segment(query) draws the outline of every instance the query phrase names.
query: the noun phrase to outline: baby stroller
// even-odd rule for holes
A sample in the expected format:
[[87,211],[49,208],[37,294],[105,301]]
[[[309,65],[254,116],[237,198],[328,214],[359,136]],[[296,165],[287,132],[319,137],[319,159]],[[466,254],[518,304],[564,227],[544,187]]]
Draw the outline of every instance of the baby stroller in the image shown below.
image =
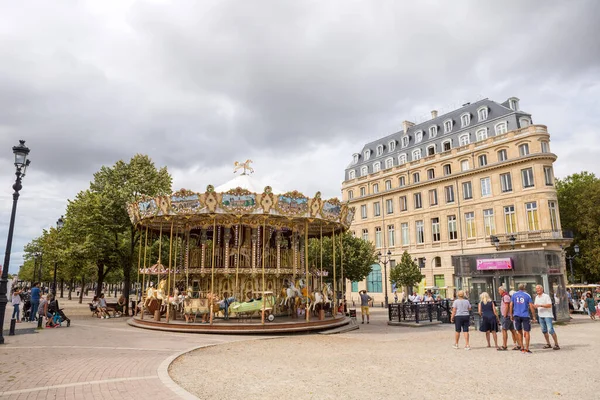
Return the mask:
[[23,308],[22,312],[21,321],[29,321],[31,310],[31,305],[30,296],[22,293],[20,294],[23,304]]
[[59,300],[52,300],[49,305],[48,310],[52,315],[52,324],[62,326],[62,322],[66,322],[68,328],[70,325],[70,319],[64,314],[63,310],[59,308],[58,301]]

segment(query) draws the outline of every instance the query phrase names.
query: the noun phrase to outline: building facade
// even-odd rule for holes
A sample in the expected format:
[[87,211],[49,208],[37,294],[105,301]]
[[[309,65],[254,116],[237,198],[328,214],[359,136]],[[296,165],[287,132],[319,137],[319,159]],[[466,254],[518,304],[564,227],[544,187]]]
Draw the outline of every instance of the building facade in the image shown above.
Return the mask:
[[[561,249],[571,241],[563,237],[554,182],[553,165],[557,157],[550,150],[550,137],[546,126],[533,124],[531,115],[519,109],[519,99],[511,98],[502,104],[485,99],[440,116],[433,110],[431,120],[417,125],[407,121],[403,122],[403,130],[365,145],[353,158],[346,170],[342,190],[342,198],[356,208],[352,229],[353,234],[373,243],[382,254],[391,253],[389,264],[375,265],[366,281],[348,283],[346,298],[357,299],[359,290],[367,289],[377,302],[384,302],[386,276],[405,250],[416,260],[424,276],[419,291],[430,288],[444,297],[453,297],[456,289],[469,291],[470,300],[475,302],[483,290],[493,296],[501,284],[512,290],[520,283],[526,283],[531,293],[535,284],[540,283],[559,296],[564,296],[564,259]],[[387,283],[390,302],[394,297]],[[506,258],[507,263],[495,262]]]

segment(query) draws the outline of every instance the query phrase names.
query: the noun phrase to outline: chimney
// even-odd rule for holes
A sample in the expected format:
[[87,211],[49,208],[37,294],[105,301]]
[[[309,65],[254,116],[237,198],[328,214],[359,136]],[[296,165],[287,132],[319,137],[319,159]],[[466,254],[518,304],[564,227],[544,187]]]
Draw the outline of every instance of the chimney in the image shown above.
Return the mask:
[[409,128],[415,125],[415,123],[408,121],[407,122],[406,120],[402,122],[403,128],[404,133],[406,134]]
[[438,117],[438,112],[437,110],[433,110],[432,109],[431,114],[432,119],[434,119]]

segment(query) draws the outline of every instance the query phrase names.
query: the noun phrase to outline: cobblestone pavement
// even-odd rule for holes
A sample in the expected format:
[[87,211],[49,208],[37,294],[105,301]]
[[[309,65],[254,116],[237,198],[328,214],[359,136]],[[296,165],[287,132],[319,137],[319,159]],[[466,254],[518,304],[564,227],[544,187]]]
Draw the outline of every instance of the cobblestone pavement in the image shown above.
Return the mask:
[[7,306],[7,318],[4,325],[5,344],[0,346],[0,399],[132,399],[168,397],[172,398],[176,395],[159,378],[159,366],[167,359],[188,349],[235,341],[256,339],[255,337],[239,336],[183,334],[145,330],[131,327],[126,324],[127,318],[99,319],[91,317],[86,304],[80,305],[73,301],[64,301],[60,303],[72,321],[71,326],[54,329],[35,330],[37,323],[18,323],[15,336],[8,336],[12,306]]

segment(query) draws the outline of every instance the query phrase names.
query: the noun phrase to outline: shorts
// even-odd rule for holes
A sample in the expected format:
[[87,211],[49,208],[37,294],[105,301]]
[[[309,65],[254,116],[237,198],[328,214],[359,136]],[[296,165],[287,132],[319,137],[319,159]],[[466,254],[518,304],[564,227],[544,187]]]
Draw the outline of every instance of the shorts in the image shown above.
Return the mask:
[[513,321],[511,321],[510,317],[503,317],[505,316],[501,317],[501,326],[503,330],[508,330],[506,331],[513,330],[514,330],[514,326]]
[[469,315],[462,315],[460,316],[456,316],[454,317],[455,329],[456,332],[467,332],[469,331],[470,317]]
[[547,333],[554,335],[555,333],[553,326],[553,318],[551,317],[540,317],[539,320],[540,325],[542,333],[546,334]]
[[361,315],[369,315],[369,307],[367,306],[361,306]]
[[531,327],[530,318],[528,317],[524,317],[514,316],[514,321],[515,329],[518,331],[524,330],[525,332],[529,332],[531,331]]

